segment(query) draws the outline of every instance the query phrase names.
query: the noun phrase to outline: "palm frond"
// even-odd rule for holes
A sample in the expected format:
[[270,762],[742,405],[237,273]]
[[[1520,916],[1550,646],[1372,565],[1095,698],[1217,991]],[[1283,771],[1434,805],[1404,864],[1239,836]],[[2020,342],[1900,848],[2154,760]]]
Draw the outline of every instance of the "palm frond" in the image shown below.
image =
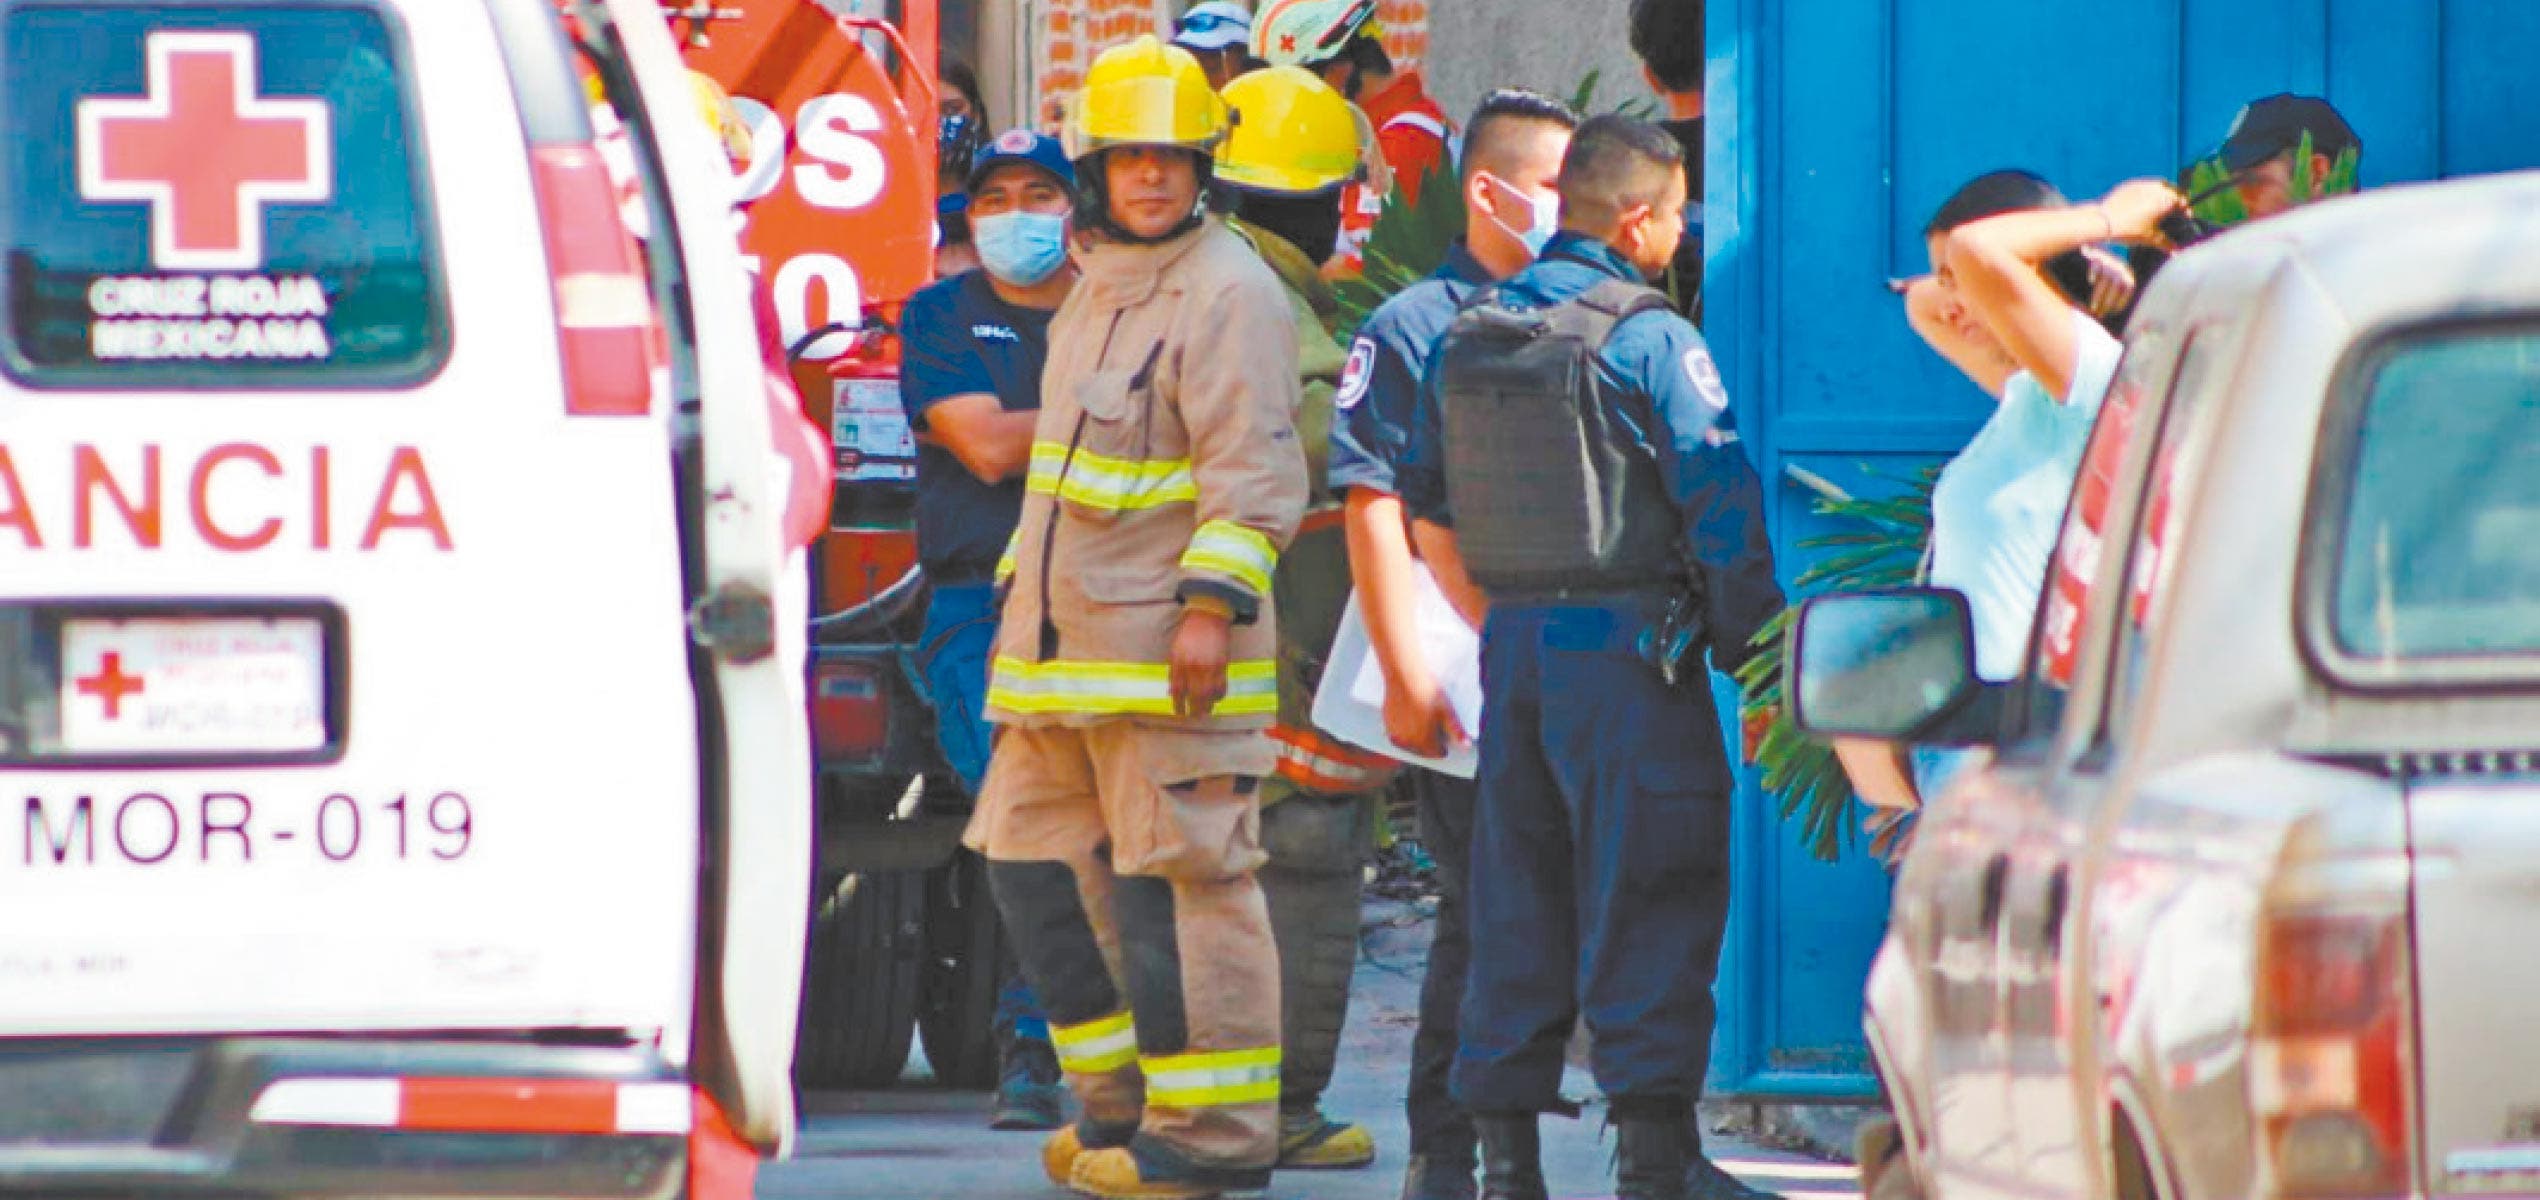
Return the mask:
[[[1797,823],[1800,842],[1819,860],[1835,861],[1861,837],[1857,796],[1828,744],[1805,734],[1791,722],[1785,701],[1787,634],[1796,612],[1795,605],[1767,623],[1754,640],[1756,652],[1738,672],[1744,716],[1770,715],[1770,722],[1758,742],[1757,761],[1782,821]],[[1931,525],[1930,503],[1939,468],[1931,466],[1902,477],[1871,472],[1872,478],[1893,488],[1892,494],[1874,498],[1857,497],[1819,478],[1802,479],[1818,492],[1813,511],[1838,525],[1835,530],[1800,541],[1801,549],[1832,551],[1799,573],[1795,582],[1799,592],[1828,594],[1908,585],[1916,578]]]

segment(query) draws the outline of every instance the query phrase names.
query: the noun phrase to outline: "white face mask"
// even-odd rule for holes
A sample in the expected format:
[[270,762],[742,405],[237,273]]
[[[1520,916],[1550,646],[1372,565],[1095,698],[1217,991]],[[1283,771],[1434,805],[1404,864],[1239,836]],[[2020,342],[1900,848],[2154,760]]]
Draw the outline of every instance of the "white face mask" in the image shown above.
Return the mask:
[[1494,212],[1490,219],[1504,232],[1524,245],[1530,254],[1539,256],[1559,229],[1559,202],[1557,196],[1537,197],[1488,171],[1482,171],[1477,174],[1491,186],[1527,206],[1532,216],[1531,227],[1521,230],[1511,226]]

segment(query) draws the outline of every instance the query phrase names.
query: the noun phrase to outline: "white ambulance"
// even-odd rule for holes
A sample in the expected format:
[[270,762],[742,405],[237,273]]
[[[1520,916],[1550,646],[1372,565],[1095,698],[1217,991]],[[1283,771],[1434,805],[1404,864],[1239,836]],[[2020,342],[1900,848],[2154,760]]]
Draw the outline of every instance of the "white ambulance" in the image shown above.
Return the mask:
[[[692,1191],[692,1134],[781,1153],[794,1127],[789,1076],[812,849],[799,616],[788,609],[764,378],[722,170],[655,0],[569,0],[575,37],[548,0],[0,0],[0,242],[0,1194],[673,1196]],[[628,237],[581,78],[595,72],[630,139],[650,236]]]

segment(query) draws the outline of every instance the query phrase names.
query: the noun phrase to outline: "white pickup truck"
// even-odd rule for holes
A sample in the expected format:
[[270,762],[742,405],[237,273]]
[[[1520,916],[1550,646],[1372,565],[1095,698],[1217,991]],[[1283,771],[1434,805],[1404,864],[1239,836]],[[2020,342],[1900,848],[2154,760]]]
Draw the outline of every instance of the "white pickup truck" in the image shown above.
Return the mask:
[[1964,599],[1930,590],[1824,598],[1806,607],[1793,651],[1797,717],[1814,731],[1991,748],[1991,760],[1932,802],[1898,880],[1892,924],[1867,988],[1867,1028],[1916,1182],[1931,1196],[2187,1198],[2444,1196],[2540,1192],[2540,1041],[2530,1034],[2540,975],[2540,441],[2540,175],[2377,191],[2250,226],[2181,254],[2147,291],[2065,521],[2024,677],[2005,685],[1976,680]]

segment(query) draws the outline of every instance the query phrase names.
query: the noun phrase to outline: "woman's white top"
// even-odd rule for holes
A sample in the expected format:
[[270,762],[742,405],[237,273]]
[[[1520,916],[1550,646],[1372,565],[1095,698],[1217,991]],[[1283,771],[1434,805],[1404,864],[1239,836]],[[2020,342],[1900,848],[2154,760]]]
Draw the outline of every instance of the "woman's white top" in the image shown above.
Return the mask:
[[2050,557],[2094,420],[2116,371],[2123,345],[2087,314],[2073,312],[2076,354],[2070,395],[2061,404],[2025,370],[2009,379],[1997,410],[1966,448],[1943,469],[1933,495],[1931,585],[1961,590],[1972,608],[1978,674],[1988,681],[2011,681],[2021,672]]

